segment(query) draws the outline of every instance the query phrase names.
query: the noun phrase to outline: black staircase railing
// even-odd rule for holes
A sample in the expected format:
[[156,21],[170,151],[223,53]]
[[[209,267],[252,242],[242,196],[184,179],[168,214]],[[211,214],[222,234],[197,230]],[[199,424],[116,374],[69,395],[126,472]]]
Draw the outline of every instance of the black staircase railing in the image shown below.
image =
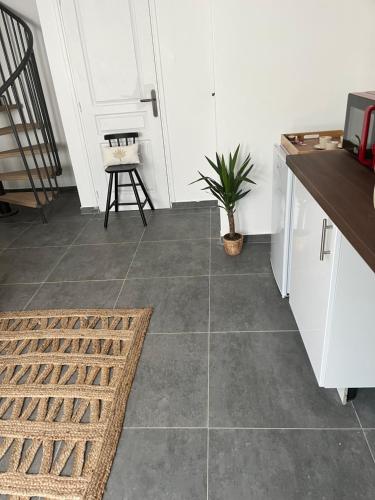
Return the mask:
[[[30,206],[41,209],[43,221],[45,221],[43,207],[51,202],[58,195],[58,186],[56,177],[61,174],[61,165],[33,49],[33,35],[27,24],[13,12],[0,2],[0,104],[2,113],[7,119],[6,127],[0,128],[2,135],[9,134],[14,140],[14,146],[6,151],[0,149],[0,211],[3,215],[12,211],[6,196],[15,191],[4,187],[3,180],[7,184],[13,180],[24,180],[27,186],[20,191],[29,195],[19,196],[19,204],[14,194],[15,204]],[[2,164],[2,158],[19,158],[21,165],[21,171],[15,176],[15,168],[6,173]]]

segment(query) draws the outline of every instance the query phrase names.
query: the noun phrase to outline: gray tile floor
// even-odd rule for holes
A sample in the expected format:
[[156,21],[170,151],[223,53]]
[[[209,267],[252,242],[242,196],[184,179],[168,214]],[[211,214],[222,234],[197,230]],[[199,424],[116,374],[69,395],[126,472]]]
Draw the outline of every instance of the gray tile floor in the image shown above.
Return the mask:
[[128,405],[124,428],[105,495],[105,500],[234,500],[373,499],[375,495],[375,389],[360,390],[353,404],[342,407],[335,391],[320,389],[317,385],[287,302],[281,299],[272,276],[269,264],[269,237],[252,237],[238,258],[225,257],[219,238],[218,209],[207,207],[170,209],[148,214],[149,224],[145,231],[137,212],[111,216],[108,230],[104,231],[102,215],[80,216],[77,193],[67,191],[50,210],[48,226],[41,225],[34,211],[24,210],[17,217],[0,222],[0,310],[69,307],[131,307],[153,305],[154,312]]

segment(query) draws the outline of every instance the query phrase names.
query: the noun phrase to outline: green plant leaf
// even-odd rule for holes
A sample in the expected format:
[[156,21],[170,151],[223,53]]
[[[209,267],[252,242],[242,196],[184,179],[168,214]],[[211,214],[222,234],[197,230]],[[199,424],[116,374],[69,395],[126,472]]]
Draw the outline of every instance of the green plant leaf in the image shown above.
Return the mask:
[[239,151],[240,147],[240,144],[238,144],[238,145],[233,156],[234,167],[236,165]]
[[241,194],[237,199],[237,201],[241,199],[248,194],[251,190],[250,189],[246,191]]
[[217,165],[210,159],[206,156],[205,157],[206,159],[212,167],[217,173],[219,176],[219,169]]
[[216,162],[206,156],[206,160],[213,169],[215,173],[218,177],[213,178],[198,172],[200,178],[190,183],[203,182],[206,184],[201,190],[210,191],[213,196],[220,202],[219,206],[229,212],[234,212],[236,207],[236,203],[250,192],[250,189],[244,191],[240,188],[244,183],[249,184],[256,184],[253,180],[248,177],[254,165],[249,165],[251,158],[249,153],[237,168],[240,147],[239,143],[234,152],[229,154],[226,160],[223,154],[215,154]]

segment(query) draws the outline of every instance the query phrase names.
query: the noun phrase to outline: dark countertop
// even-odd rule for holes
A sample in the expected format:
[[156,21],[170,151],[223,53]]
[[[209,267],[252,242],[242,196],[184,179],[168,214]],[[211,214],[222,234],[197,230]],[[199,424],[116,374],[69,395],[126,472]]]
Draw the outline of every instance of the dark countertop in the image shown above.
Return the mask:
[[341,151],[329,151],[287,156],[286,163],[297,177],[316,200],[332,221],[375,273],[375,209],[373,203],[373,194],[375,182],[375,176],[374,172],[358,163],[348,152]]

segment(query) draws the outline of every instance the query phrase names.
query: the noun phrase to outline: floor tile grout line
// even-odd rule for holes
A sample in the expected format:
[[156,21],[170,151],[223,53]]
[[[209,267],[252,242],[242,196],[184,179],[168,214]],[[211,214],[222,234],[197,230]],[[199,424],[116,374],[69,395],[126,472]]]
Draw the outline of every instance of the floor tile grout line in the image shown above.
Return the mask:
[[148,430],[146,429],[155,430],[159,430],[157,429],[164,430],[207,430],[207,426],[181,426],[177,427],[163,426],[158,427],[144,426],[123,426],[122,429],[131,430]]
[[[115,309],[118,303],[118,301],[124,288],[127,278],[135,258],[142,241],[142,238],[146,230],[147,226],[144,226],[144,228],[137,245],[130,263],[126,274],[116,299],[114,303],[113,309]],[[151,219],[152,218],[152,214],[151,213],[150,218]]]
[[[137,280],[157,279],[180,278],[190,278],[209,277],[209,274],[199,274],[195,275],[164,275],[160,276],[156,275],[144,276],[131,276],[127,279],[132,280]],[[232,274],[231,273],[225,274],[211,274],[211,278],[216,278],[227,277],[234,276],[232,277],[245,276],[261,276],[268,277],[272,276],[272,271],[268,272],[256,272]]]
[[82,233],[88,224],[89,222],[88,220],[83,226],[74,239],[71,244],[66,249],[47,275],[45,279],[41,282],[39,286],[25,305],[22,310],[26,310],[26,308],[30,305],[32,301],[43,286],[48,280],[48,279],[52,274],[57,267],[62,261],[69,251],[72,245],[79,237]]
[[199,238],[193,237],[195,238],[189,238],[169,239],[149,240],[142,240],[142,243],[146,244],[151,243],[162,243],[167,242],[165,243],[178,242],[184,242],[184,243],[188,242],[201,241],[205,241],[214,239],[218,239],[217,238],[203,237]]
[[110,242],[88,243],[84,243],[80,244],[72,243],[68,244],[52,245],[30,246],[25,246],[9,247],[5,250],[13,250],[28,249],[51,248],[74,247],[98,246],[113,245],[127,245],[134,244],[138,243],[138,239],[133,239],[135,240],[131,240],[119,242]]
[[0,222],[0,227],[2,226],[6,227],[9,226],[11,227],[17,224],[21,224],[30,225],[37,224],[37,222],[33,221],[15,221],[13,222]]
[[[209,241],[209,264],[208,287],[208,323],[207,346],[207,420],[206,453],[206,496],[207,500],[209,499],[209,455],[210,437],[209,433],[210,411],[209,413],[210,407],[210,346],[211,324],[211,291],[212,249],[212,237]],[[210,236],[212,233],[212,211],[210,208],[209,232]]]
[[[97,279],[75,280],[62,280],[54,281],[32,282],[15,282],[1,283],[0,281],[0,286],[21,285],[25,285],[45,283],[58,283],[75,282],[108,281],[121,280],[125,278],[110,278],[108,279]],[[205,277],[207,278],[210,276],[207,274],[202,274],[198,275],[170,275],[156,276],[138,277],[128,276],[126,280],[142,280],[161,279],[184,278],[201,278]],[[266,276],[264,277],[272,276],[272,273],[255,273],[229,274],[211,275],[212,278],[234,276],[232,277],[241,276]],[[66,248],[68,251],[73,245],[68,246],[53,247],[56,248]]]
[[[216,331],[212,331],[209,333],[214,335],[247,334],[260,333],[269,334],[273,333],[280,334],[299,333],[299,330],[293,329],[280,330],[274,329],[269,330],[246,330]],[[149,334],[154,335],[204,335],[208,334],[208,331],[181,331],[161,332],[149,331]],[[4,284],[0,286],[16,286],[23,285],[27,286],[45,284],[72,283],[84,283],[87,281],[68,281],[64,282],[54,282],[30,283]],[[118,278],[110,280],[90,280],[94,282],[111,281],[124,281],[124,278]],[[126,280],[129,281],[129,278]]]
[[[309,431],[336,432],[340,431],[349,432],[357,432],[361,431],[361,427],[289,427],[231,427],[211,426],[208,430],[215,431],[285,431]],[[147,429],[154,430],[182,430],[186,429],[191,430],[207,430],[207,426],[123,426],[123,429],[130,430],[143,430]]]
[[80,280],[73,280],[53,281],[49,281],[27,282],[16,282],[4,283],[0,283],[0,286],[5,286],[3,287],[10,286],[29,285],[52,284],[75,283],[81,283],[100,282],[123,281],[124,277],[120,278],[102,279]]
[[362,425],[362,423],[359,416],[354,404],[352,400],[351,402],[351,405],[357,418],[359,424],[364,438],[368,448],[371,456],[374,463],[375,465],[375,456],[371,446],[367,438],[367,436]]
[[246,334],[261,333],[268,334],[272,333],[283,334],[283,333],[287,334],[291,333],[295,334],[300,332],[298,330],[289,329],[291,330],[255,330],[243,331],[245,330],[237,331],[210,331],[212,332],[204,331],[185,331],[177,332],[179,331],[164,332],[160,332],[150,331],[149,333],[153,335],[176,335],[193,334],[202,335],[210,333],[210,335],[217,335],[224,334],[222,335],[241,334]]
[[[134,280],[139,279],[145,279],[143,280],[152,279],[156,279],[179,278],[190,278],[209,277],[209,274],[199,274],[197,275],[164,275],[160,276],[154,275],[142,277],[143,276],[133,276],[128,279],[130,279]],[[252,272],[254,273],[240,274],[221,274],[219,275],[211,274],[211,277],[215,278],[217,277],[240,276],[250,276],[254,275],[261,276],[271,276],[272,274],[271,272],[267,273],[262,273]]]
[[[92,243],[78,243],[70,244],[72,243],[65,244],[63,243],[59,245],[51,245],[15,246],[10,246],[13,242],[9,244],[9,246],[0,249],[1,250],[18,250],[22,248],[28,249],[33,248],[49,248],[64,247],[72,245],[72,246],[77,247],[95,246],[104,245],[123,245],[129,243],[138,243],[139,239],[132,239],[134,240],[114,241],[100,241]],[[142,240],[142,243],[168,243],[181,241],[182,242],[191,241],[220,240],[220,238],[178,238],[180,239],[168,240]],[[253,241],[250,245],[265,245],[270,246],[270,242],[264,241]]]
[[119,277],[121,278],[101,279],[79,280],[67,280],[59,281],[61,280],[55,281],[46,281],[45,283],[51,284],[68,283],[81,283],[100,282],[106,282],[119,281],[123,281],[124,279],[124,277]]
[[[4,251],[10,248],[13,243],[26,232],[33,226],[27,227],[27,224],[26,227],[12,240],[11,241],[8,246],[7,246],[2,250]],[[0,253],[2,253],[1,251]]]
[[216,426],[209,429],[214,430],[219,430],[224,431],[229,430],[244,430],[261,431],[265,431],[269,430],[270,431],[274,430],[287,431],[326,431],[324,432],[335,431],[357,432],[361,430],[360,427],[224,427]]
[[220,334],[245,333],[299,333],[299,329],[284,329],[280,330],[274,329],[270,329],[268,330],[237,330],[215,331],[211,331],[211,333],[216,335]]
[[[76,247],[85,246],[92,246],[115,245],[119,245],[137,243],[140,241],[135,238],[130,240],[108,242],[82,243],[76,243],[53,245],[14,246],[12,246],[14,240],[6,247],[0,249],[3,250],[16,250],[23,249],[46,248],[51,248],[72,246]],[[142,243],[155,243],[186,242],[201,241],[210,240],[221,241],[221,239],[216,237],[207,237],[197,238],[192,238],[167,239],[151,240],[142,240]],[[255,242],[251,242],[251,245],[265,245],[270,246],[270,242],[262,241],[257,241]],[[24,231],[20,234],[19,234],[16,239],[22,235]],[[270,274],[270,272],[266,274]]]

